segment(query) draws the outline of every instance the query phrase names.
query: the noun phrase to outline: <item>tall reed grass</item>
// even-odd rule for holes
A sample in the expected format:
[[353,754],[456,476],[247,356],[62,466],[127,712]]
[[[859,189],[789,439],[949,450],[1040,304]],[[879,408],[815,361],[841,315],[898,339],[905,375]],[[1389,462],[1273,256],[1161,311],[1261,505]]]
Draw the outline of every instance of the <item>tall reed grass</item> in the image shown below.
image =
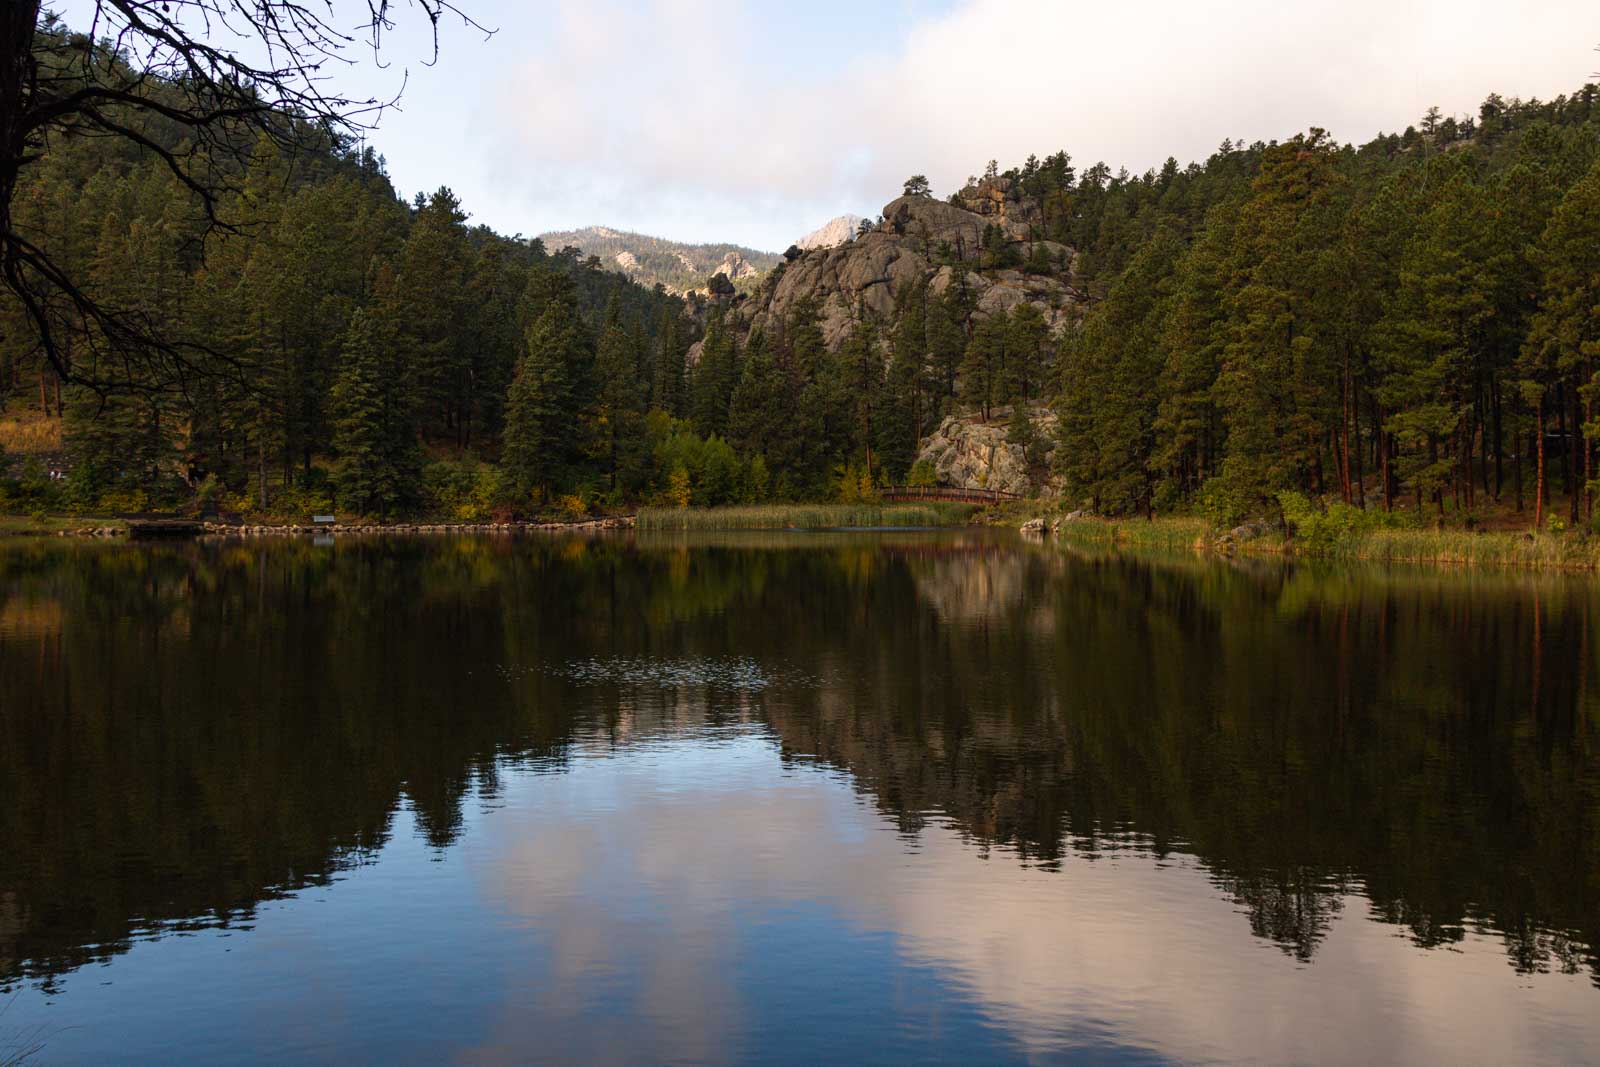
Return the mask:
[[1600,570],[1600,539],[1575,533],[1530,535],[1526,533],[1449,530],[1384,529],[1372,531],[1331,548],[1329,557],[1381,561],[1518,567],[1538,569]]
[[0,416],[0,451],[16,456],[42,455],[60,452],[62,448],[62,419],[46,417],[36,413],[24,413]]
[[703,508],[646,508],[637,513],[636,528],[643,531],[816,529],[874,527],[929,527],[962,525],[976,509],[972,505],[931,503],[899,505],[770,505]]
[[[1291,558],[1500,567],[1557,570],[1600,570],[1600,538],[1577,533],[1531,535],[1526,533],[1382,527],[1353,531],[1311,542],[1302,537],[1287,539],[1276,532],[1228,546],[1227,550],[1247,555],[1277,555]],[[1150,521],[1087,519],[1062,523],[1056,536],[1069,543],[1158,551],[1208,551],[1216,548],[1215,533],[1203,519],[1174,517]]]
[[1056,536],[1067,541],[1096,546],[1115,546],[1154,551],[1190,551],[1208,534],[1209,526],[1204,520],[1195,518],[1161,518],[1149,521],[1139,519],[1121,520],[1092,518],[1064,521],[1055,531]]

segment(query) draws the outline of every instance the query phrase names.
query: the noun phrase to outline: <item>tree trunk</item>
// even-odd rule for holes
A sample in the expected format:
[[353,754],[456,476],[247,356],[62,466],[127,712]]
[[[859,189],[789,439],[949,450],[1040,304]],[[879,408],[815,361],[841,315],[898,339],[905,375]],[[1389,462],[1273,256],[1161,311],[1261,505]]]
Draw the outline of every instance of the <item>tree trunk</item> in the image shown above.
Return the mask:
[[1491,393],[1494,447],[1495,478],[1493,491],[1496,504],[1500,500],[1503,483],[1503,464],[1502,405],[1498,379],[1491,379]]
[[1356,414],[1352,424],[1352,428],[1354,437],[1353,446],[1355,457],[1355,465],[1354,478],[1358,506],[1364,510],[1365,506],[1364,477],[1363,460],[1359,411],[1359,393],[1353,406]]
[[1569,478],[1569,519],[1572,526],[1576,527],[1580,521],[1580,487],[1577,480],[1582,471],[1578,465],[1577,457],[1573,454],[1575,449],[1583,439],[1579,417],[1577,389],[1568,388],[1567,393],[1571,431],[1567,438],[1567,466],[1570,473]]
[[1519,439],[1515,457],[1515,461],[1513,470],[1516,504],[1516,511],[1519,515],[1524,509],[1523,466],[1523,458],[1525,450],[1522,443]]
[[264,434],[258,441],[258,501],[261,509],[265,510],[268,505],[268,476],[267,451]]
[[[1584,452],[1583,474],[1584,480],[1584,517],[1587,522],[1593,522],[1593,447],[1586,429],[1581,435]],[[1587,427],[1592,421],[1592,400],[1585,396],[1584,405],[1584,426]]]
[[1569,496],[1574,492],[1574,473],[1572,459],[1572,450],[1567,417],[1568,405],[1565,387],[1558,386],[1557,397],[1557,433],[1563,444],[1563,470],[1564,488]]
[[1391,513],[1395,508],[1395,487],[1394,478],[1389,478],[1389,434],[1380,428],[1378,434],[1378,460],[1382,465],[1382,480],[1384,480],[1384,510]]
[[1342,451],[1341,482],[1344,502],[1349,505],[1353,500],[1351,481],[1351,462],[1350,458],[1351,438],[1350,425],[1352,420],[1351,385],[1348,349],[1344,354],[1342,401],[1343,407],[1341,423]]
[[1541,530],[1543,522],[1543,510],[1546,494],[1546,478],[1544,416],[1544,399],[1542,395],[1539,400],[1536,424],[1537,441],[1536,448],[1536,482],[1534,524],[1535,531]]

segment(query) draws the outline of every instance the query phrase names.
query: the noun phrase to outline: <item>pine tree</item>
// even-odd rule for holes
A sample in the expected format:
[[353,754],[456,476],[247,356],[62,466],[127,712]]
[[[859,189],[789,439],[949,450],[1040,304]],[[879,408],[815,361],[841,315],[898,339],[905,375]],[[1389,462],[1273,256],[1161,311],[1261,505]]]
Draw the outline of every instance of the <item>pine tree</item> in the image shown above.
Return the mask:
[[992,405],[1002,400],[1005,373],[1008,320],[1004,315],[992,314],[977,325],[967,346],[960,366],[960,397],[966,404],[979,410],[984,421],[989,421]]
[[804,382],[812,381],[825,371],[830,358],[821,327],[821,308],[814,296],[808,294],[795,302],[785,325],[784,347],[790,372]]
[[896,342],[886,377],[875,425],[875,442],[879,463],[889,479],[896,484],[904,480],[916,458],[921,430],[919,419],[921,376],[921,354],[908,344],[902,344],[897,330]]
[[728,424],[728,442],[740,453],[747,456],[766,456],[768,468],[783,471],[793,466],[793,439],[795,435],[795,407],[788,381],[767,343],[764,333],[759,330],[752,335],[744,354],[740,381],[732,396]]
[[638,376],[638,367],[631,338],[615,318],[602,329],[596,348],[595,368],[599,386],[597,407],[598,459],[613,494],[642,485],[645,444],[644,427],[644,395]]
[[928,313],[927,282],[921,281],[905,289],[897,300],[895,324],[891,333],[891,365],[899,363],[912,374],[912,393],[901,400],[909,400],[912,418],[919,428],[928,406],[927,399],[937,391],[937,381],[927,372],[928,338]]
[[443,186],[425,199],[419,194],[415,218],[397,264],[396,285],[388,312],[399,325],[400,335],[415,369],[422,422],[432,436],[462,440],[465,433],[465,413],[470,401],[471,353],[466,343],[468,308],[466,297],[470,260],[465,224],[466,216],[452,191]]
[[854,419],[850,452],[860,455],[869,474],[875,469],[873,450],[875,442],[874,420],[883,386],[884,365],[879,343],[879,332],[873,318],[861,306],[853,331],[839,353],[839,364],[845,376],[844,386],[850,396]]
[[659,350],[655,366],[655,376],[652,390],[655,409],[663,411],[674,417],[683,417],[685,413],[685,346],[682,340],[679,316],[671,309],[663,309],[657,334]]
[[1047,357],[1050,345],[1050,327],[1038,305],[1031,303],[1021,303],[1012,310],[1007,323],[1005,378],[1003,389],[1005,401],[1022,404],[1039,398],[1048,374]]
[[708,324],[698,364],[695,368],[691,384],[691,417],[697,431],[706,437],[719,436],[726,432],[731,397],[740,377],[739,353],[733,331],[724,321],[720,309],[714,311]]
[[1578,386],[1573,390],[1584,408],[1582,471],[1590,515],[1594,492],[1600,488],[1592,459],[1595,439],[1600,437],[1600,421],[1594,417],[1595,398],[1600,392],[1600,287],[1600,163],[1595,166],[1566,192],[1551,216],[1540,241],[1541,301],[1529,331],[1524,368],[1544,404],[1553,380],[1565,378]]
[[1227,254],[1232,244],[1237,205],[1229,203],[1212,210],[1197,241],[1177,263],[1171,285],[1172,301],[1161,327],[1159,346],[1166,360],[1157,382],[1160,398],[1154,425],[1157,446],[1151,460],[1179,496],[1193,495],[1215,468],[1223,445],[1223,427],[1213,392],[1227,338],[1223,298]]
[[939,297],[928,304],[926,331],[931,375],[935,384],[935,396],[948,400],[956,396],[960,369],[968,345],[968,324],[973,302],[964,274],[958,272]]
[[351,320],[342,353],[341,368],[331,394],[334,453],[337,459],[333,479],[342,505],[354,511],[386,517],[411,502],[420,479],[421,456],[417,441],[415,406],[406,368],[397,360],[396,329],[379,314],[358,310]]
[[1022,451],[1025,461],[1031,464],[1036,457],[1038,438],[1029,406],[1021,402],[1014,404],[1008,421],[1007,432],[1008,443],[1018,446]]
[[1240,215],[1228,269],[1233,280],[1225,297],[1230,334],[1217,387],[1228,430],[1227,450],[1213,498],[1228,501],[1223,510],[1235,518],[1274,505],[1277,491],[1299,485],[1320,494],[1327,434],[1338,418],[1327,383],[1332,380],[1335,357],[1327,324],[1317,316],[1317,252],[1327,241],[1323,208],[1340,179],[1334,166],[1335,150],[1322,130],[1315,130],[1268,151]]
[[1494,312],[1495,279],[1482,193],[1465,170],[1457,171],[1421,220],[1401,259],[1398,288],[1378,332],[1388,352],[1386,383],[1379,395],[1394,413],[1386,425],[1408,457],[1398,472],[1424,495],[1434,498],[1443,510],[1445,487],[1453,485],[1459,495],[1463,479],[1469,494],[1474,480],[1463,468],[1471,456],[1473,401],[1477,384],[1488,371],[1490,352],[1485,327]]
[[571,370],[584,343],[573,306],[562,300],[551,300],[528,332],[525,349],[511,384],[506,404],[506,428],[502,447],[501,470],[511,492],[525,498],[536,492],[541,503],[549,501],[551,491],[568,475],[575,452]]
[[523,286],[516,264],[508,262],[507,251],[500,242],[490,241],[478,250],[467,287],[468,372],[462,405],[461,442],[466,445],[497,437],[502,430],[506,397],[521,349],[517,300]]
[[1098,510],[1116,513],[1152,512],[1157,474],[1154,460],[1157,444],[1154,428],[1161,396],[1154,387],[1165,361],[1159,340],[1168,304],[1168,280],[1184,247],[1175,232],[1167,226],[1144,245],[1063,349],[1056,464],[1073,494],[1091,499]]

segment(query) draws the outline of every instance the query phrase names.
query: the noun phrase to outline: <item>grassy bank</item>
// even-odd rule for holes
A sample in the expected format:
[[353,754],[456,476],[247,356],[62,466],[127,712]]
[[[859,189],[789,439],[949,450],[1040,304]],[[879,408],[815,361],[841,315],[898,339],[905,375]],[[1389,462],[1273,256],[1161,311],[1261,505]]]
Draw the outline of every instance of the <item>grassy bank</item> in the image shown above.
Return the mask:
[[1253,539],[1231,543],[1218,542],[1218,533],[1200,518],[1172,517],[1150,521],[1085,519],[1062,523],[1056,535],[1068,543],[1150,550],[1219,552],[1315,559],[1600,571],[1600,538],[1579,533],[1529,535],[1521,532],[1476,532],[1468,530],[1385,528],[1357,531],[1313,543],[1272,532]]
[[964,524],[975,510],[972,505],[931,503],[899,505],[776,505],[701,508],[645,508],[638,513],[636,528],[642,531],[819,529],[861,527],[906,527],[955,526]]
[[37,516],[15,515],[0,515],[0,536],[53,536],[65,532],[73,532],[87,528],[101,529],[108,528],[124,529],[126,524],[120,519],[79,515],[51,515]]
[[1085,519],[1063,522],[1055,534],[1064,540],[1098,547],[1113,546],[1154,551],[1192,551],[1197,543],[1209,535],[1210,527],[1204,520],[1192,518],[1163,518],[1152,521],[1136,520]]
[[[1600,570],[1600,538],[1578,534],[1543,534],[1536,536],[1525,533],[1387,529],[1372,531],[1333,545],[1321,554],[1329,557],[1377,561],[1520,567],[1544,569]],[[1291,541],[1289,548],[1296,554],[1312,554],[1295,549]]]

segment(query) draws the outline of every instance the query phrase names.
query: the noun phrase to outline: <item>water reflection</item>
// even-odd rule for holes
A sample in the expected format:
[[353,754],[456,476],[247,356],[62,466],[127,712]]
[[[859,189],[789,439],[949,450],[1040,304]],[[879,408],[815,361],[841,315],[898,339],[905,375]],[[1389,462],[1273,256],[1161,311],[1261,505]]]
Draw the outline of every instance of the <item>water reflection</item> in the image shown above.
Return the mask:
[[[1164,1059],[1600,1056],[1593,1014],[1600,963],[1600,711],[1592,694],[1595,586],[1550,576],[1141,562],[1026,546],[1002,536],[897,533],[578,540],[461,540],[159,547],[33,545],[0,553],[0,979],[23,993],[22,1018],[94,1018],[84,965],[172,945],[179,931],[236,931],[235,947],[317,922],[303,900],[345,901],[354,941],[337,965],[320,953],[285,957],[291,975],[342,965],[375,1004],[394,960],[453,931],[443,955],[466,991],[459,1019],[432,1027],[436,1049],[503,1057],[536,1045],[586,1057],[760,1058],[780,1048],[1002,1058],[1060,1051]],[[308,1056],[339,1048],[331,1023],[307,1023]],[[419,972],[389,1002],[437,986]]]

